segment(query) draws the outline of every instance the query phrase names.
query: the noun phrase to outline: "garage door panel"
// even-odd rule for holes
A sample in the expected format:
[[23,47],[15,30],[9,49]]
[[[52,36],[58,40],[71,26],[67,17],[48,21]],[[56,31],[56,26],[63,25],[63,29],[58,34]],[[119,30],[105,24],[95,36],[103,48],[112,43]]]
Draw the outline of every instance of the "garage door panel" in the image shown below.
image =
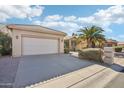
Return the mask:
[[23,37],[22,40],[22,44],[23,42],[22,47],[22,55],[34,55],[43,54],[47,54],[58,53],[58,40],[56,39],[50,39],[36,38]]

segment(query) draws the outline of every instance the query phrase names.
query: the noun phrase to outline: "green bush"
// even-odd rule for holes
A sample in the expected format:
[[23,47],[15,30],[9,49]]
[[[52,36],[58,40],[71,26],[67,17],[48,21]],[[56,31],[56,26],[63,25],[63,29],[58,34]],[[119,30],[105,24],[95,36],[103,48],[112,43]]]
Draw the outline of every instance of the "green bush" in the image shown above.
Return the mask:
[[12,49],[7,49],[3,48],[1,49],[0,50],[0,54],[3,56],[7,55],[11,55],[12,53]]
[[123,47],[121,46],[118,46],[114,47],[115,52],[122,52]]
[[2,32],[0,32],[0,53],[2,56],[7,55],[11,55],[12,53],[12,39],[9,35]]
[[100,62],[102,62],[102,60],[103,50],[99,48],[88,48],[86,49],[85,49],[78,51],[79,58],[83,59],[92,60]]
[[64,53],[68,54],[69,52],[69,48],[65,48],[64,51]]

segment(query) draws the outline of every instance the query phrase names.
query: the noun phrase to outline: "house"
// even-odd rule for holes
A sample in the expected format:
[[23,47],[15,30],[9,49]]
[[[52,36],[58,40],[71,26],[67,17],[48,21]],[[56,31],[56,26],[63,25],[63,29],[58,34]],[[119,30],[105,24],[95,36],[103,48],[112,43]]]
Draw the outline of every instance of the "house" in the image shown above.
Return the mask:
[[47,54],[64,53],[64,40],[63,40],[66,35],[66,33],[58,31],[44,27],[37,25],[28,25],[14,24],[11,24],[7,25],[1,28],[1,30],[5,32],[8,31],[10,33],[11,31],[12,41],[12,56],[17,57],[25,55],[34,55]]
[[124,42],[118,42],[118,46],[124,46]]
[[107,39],[105,43],[105,47],[110,47],[117,46],[118,42],[115,40],[111,39]]
[[[83,40],[82,40],[79,42],[77,42],[77,40],[78,36],[66,36],[64,39],[65,43],[65,47],[68,48],[69,48],[70,51],[80,50],[87,47],[87,42]],[[111,47],[119,45],[117,44],[119,43],[115,40],[111,39],[107,39],[104,45],[104,47]]]
[[82,41],[84,40],[78,42],[77,40],[78,36],[67,36],[64,38],[65,46],[65,47],[69,49],[71,51],[79,50],[87,47],[87,45],[86,41]]

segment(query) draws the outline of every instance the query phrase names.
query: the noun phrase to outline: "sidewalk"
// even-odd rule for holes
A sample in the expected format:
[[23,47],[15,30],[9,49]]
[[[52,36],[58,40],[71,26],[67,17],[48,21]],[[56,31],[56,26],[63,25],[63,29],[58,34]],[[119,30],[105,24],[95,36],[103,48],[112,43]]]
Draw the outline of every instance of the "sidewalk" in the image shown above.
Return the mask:
[[[124,70],[121,72],[114,78],[104,87],[106,88],[124,88]],[[118,63],[122,65],[120,66],[124,66],[124,58],[120,58],[118,59],[117,57],[116,61],[120,60],[118,61],[121,61]]]
[[84,81],[78,83],[73,86],[70,87],[77,88],[102,88],[106,86],[110,81],[118,75],[118,72],[111,70],[113,69],[107,68],[105,70],[98,73],[97,74],[90,77]]

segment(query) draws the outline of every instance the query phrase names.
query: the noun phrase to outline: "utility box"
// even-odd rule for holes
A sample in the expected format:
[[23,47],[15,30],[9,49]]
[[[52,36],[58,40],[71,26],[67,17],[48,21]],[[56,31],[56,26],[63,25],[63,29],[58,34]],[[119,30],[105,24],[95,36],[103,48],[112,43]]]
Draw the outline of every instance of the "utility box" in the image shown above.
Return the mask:
[[110,65],[114,63],[114,49],[111,47],[104,47],[104,58],[103,59],[104,63],[106,63]]

